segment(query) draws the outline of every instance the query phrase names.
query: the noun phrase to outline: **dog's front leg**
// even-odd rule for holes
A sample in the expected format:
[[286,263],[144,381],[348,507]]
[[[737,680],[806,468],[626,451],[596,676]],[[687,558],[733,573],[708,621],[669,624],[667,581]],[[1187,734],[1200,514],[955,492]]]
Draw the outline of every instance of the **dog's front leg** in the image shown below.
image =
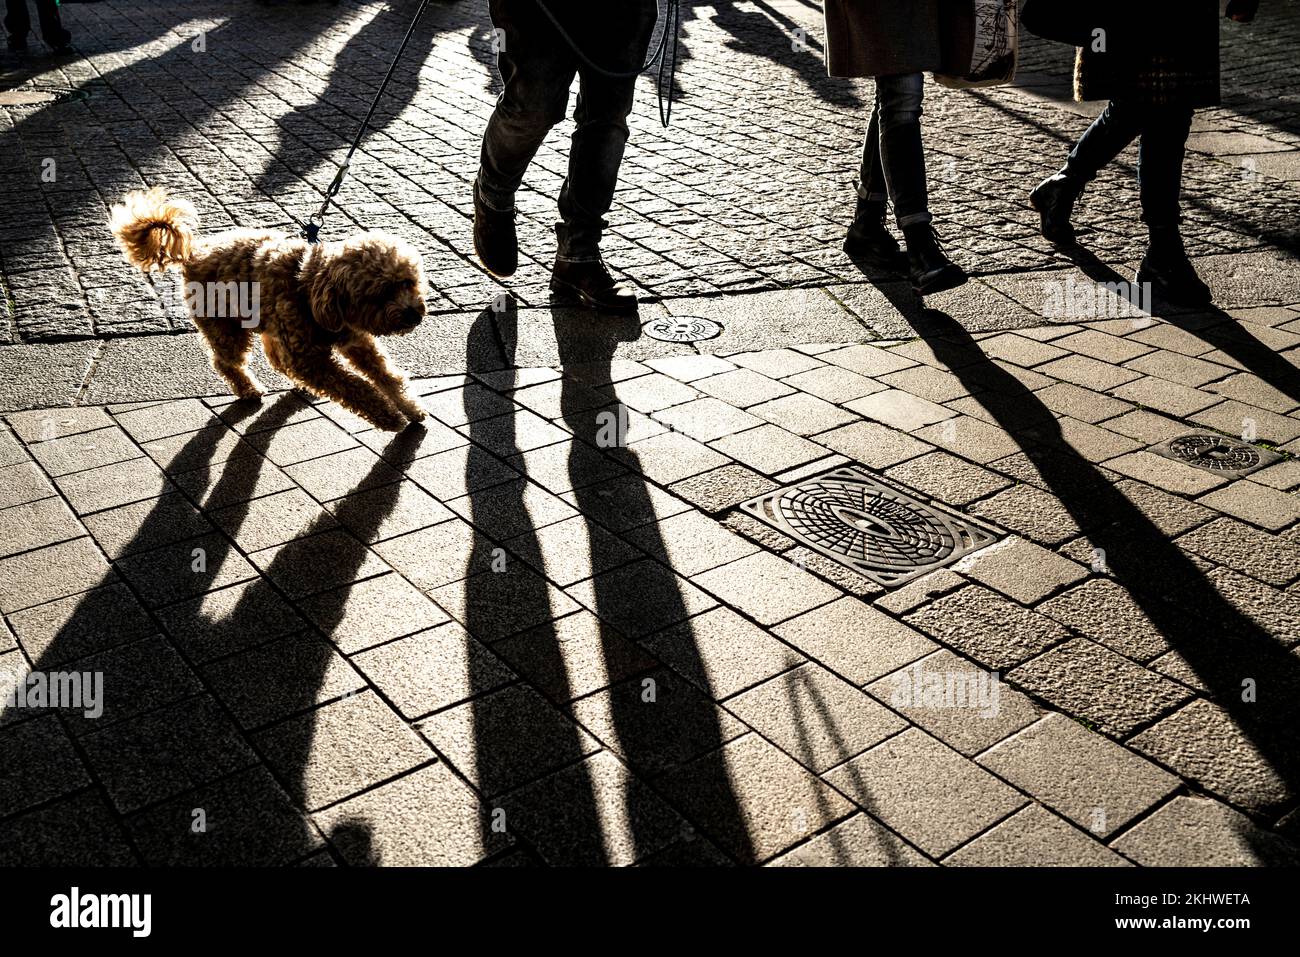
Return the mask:
[[332,400],[365,419],[379,429],[394,432],[400,431],[408,425],[407,417],[381,391],[361,377],[347,370],[329,354],[306,362],[295,363],[290,375],[313,393]]
[[393,367],[381,345],[370,336],[358,335],[338,347],[340,351],[358,372],[373,382],[412,423],[423,419],[426,413],[409,391],[405,374]]

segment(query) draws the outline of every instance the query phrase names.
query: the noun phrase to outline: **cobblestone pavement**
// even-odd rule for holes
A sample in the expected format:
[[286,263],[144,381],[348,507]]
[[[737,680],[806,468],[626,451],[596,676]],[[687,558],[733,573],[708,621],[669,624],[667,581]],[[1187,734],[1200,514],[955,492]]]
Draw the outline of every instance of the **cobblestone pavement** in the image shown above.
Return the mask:
[[[935,96],[928,112],[945,233],[982,272],[969,287],[917,304],[896,276],[864,274],[837,250],[866,88],[823,80],[818,56],[790,50],[791,30],[816,25],[816,10],[800,2],[694,5],[676,123],[662,134],[641,109],[610,252],[653,296],[636,318],[598,318],[543,304],[551,193],[563,166],[549,143],[522,203],[532,259],[507,297],[465,257],[464,193],[490,92],[480,3],[436,9],[422,79],[368,145],[344,196],[355,220],[409,234],[427,254],[444,311],[392,345],[432,418],[395,438],[288,390],[251,405],[225,397],[194,336],[168,320],[156,291],[128,276],[101,232],[107,203],[125,187],[162,182],[196,199],[211,222],[278,223],[309,206],[365,97],[350,84],[319,105],[336,54],[363,86],[376,80],[399,19],[374,5],[106,4],[69,8],[104,25],[62,71],[93,89],[90,99],[4,117],[25,152],[0,152],[26,178],[43,146],[83,130],[81,178],[6,189],[3,253],[17,341],[0,349],[0,676],[102,675],[101,710],[0,703],[0,863],[615,864],[1294,864],[1300,862],[1300,272],[1294,264],[1296,66],[1286,48],[1298,5],[1264,3],[1276,21],[1228,49],[1251,67],[1233,74],[1227,107],[1200,118],[1201,162],[1188,165],[1189,237],[1220,308],[1190,312],[1115,297],[1140,252],[1129,168],[1101,180],[1087,198],[1088,254],[1053,259],[1012,197],[1055,162],[1084,117],[1060,97],[1061,63],[1031,44],[1018,88]],[[745,502],[851,465],[997,540],[913,581],[884,586],[755,516]],[[1191,466],[1150,450],[1189,433],[1243,437],[1260,466],[1247,474]],[[842,533],[907,541],[910,512],[832,509]],[[691,346],[646,338],[641,323],[693,315],[722,322],[721,337]]]
[[[209,230],[233,225],[287,227],[313,210],[384,72],[413,2],[310,4],[200,0],[169,4],[116,0],[67,12],[81,55],[64,61],[6,58],[6,84],[81,91],[86,98],[35,108],[0,109],[0,251],[9,312],[0,340],[25,342],[188,330],[177,295],[126,272],[104,229],[108,207],[129,189],[161,184],[197,202]],[[607,254],[653,298],[864,281],[861,272],[840,250],[871,85],[824,77],[819,8],[808,0],[720,1],[685,5],[681,97],[671,129],[660,130],[649,79],[642,90]],[[431,7],[341,197],[343,209],[330,226],[341,233],[352,223],[406,234],[426,255],[438,294],[431,305],[444,310],[478,309],[501,289],[470,257],[469,196],[480,136],[496,92],[484,0],[464,0]],[[1029,42],[1021,88],[962,93],[929,87],[927,134],[944,237],[979,273],[994,274],[1041,269],[1053,263],[1023,196],[1062,156],[1085,122],[1062,93],[1070,53],[1063,47]],[[1191,247],[1197,255],[1296,246],[1295,186],[1300,180],[1300,90],[1293,52],[1300,29],[1300,2],[1267,2],[1257,26],[1228,28],[1229,105],[1201,115],[1193,147],[1220,160],[1189,163],[1186,187]],[[544,304],[553,242],[554,198],[565,169],[563,129],[547,140],[519,200],[526,264],[510,287],[524,304]],[[1140,254],[1131,154],[1091,190],[1080,219],[1116,265]]]

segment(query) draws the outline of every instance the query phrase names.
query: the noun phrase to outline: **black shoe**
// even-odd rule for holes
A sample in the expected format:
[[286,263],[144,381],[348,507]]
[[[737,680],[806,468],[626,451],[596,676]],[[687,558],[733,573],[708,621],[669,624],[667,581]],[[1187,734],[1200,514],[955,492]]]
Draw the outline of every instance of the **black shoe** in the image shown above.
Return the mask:
[[634,292],[614,279],[601,259],[575,261],[556,259],[550,286],[552,292],[563,297],[576,299],[591,308],[615,312],[629,312],[637,309],[637,298]]
[[858,199],[854,221],[850,226],[843,245],[844,251],[853,257],[861,257],[887,267],[896,268],[902,265],[902,255],[900,246],[885,224],[886,204],[880,201]]
[[475,250],[484,267],[495,276],[504,278],[513,275],[518,267],[518,243],[515,222],[516,210],[512,207],[508,210],[497,210],[486,204],[480,195],[477,178],[474,184],[474,221],[473,234]]
[[955,288],[967,282],[969,278],[963,268],[950,260],[940,249],[934,229],[928,223],[904,228],[910,279],[914,294],[923,296]]
[[7,42],[7,47],[10,52],[26,52],[28,49],[28,44],[26,38],[14,35],[9,35]]
[[1083,184],[1063,170],[1042,181],[1031,193],[1029,199],[1034,209],[1040,213],[1042,235],[1056,246],[1068,246],[1074,244],[1076,239],[1075,231],[1071,221],[1074,205],[1082,192]]
[[1187,256],[1178,228],[1153,228],[1150,232],[1150,245],[1137,274],[1138,284],[1150,283],[1155,294],[1171,304],[1192,307],[1207,306],[1214,300],[1211,290],[1199,277]]

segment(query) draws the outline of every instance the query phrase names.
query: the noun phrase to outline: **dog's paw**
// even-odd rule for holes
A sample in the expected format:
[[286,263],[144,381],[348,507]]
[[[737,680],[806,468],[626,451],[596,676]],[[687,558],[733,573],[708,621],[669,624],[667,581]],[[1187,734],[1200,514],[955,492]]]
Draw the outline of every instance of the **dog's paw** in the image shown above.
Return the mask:
[[389,432],[399,432],[406,428],[409,423],[405,416],[395,411],[391,412],[387,412],[374,418],[374,425],[381,430]]
[[240,400],[255,401],[260,400],[265,394],[264,390],[259,386],[255,385],[250,385],[232,390],[234,395]]
[[420,422],[426,418],[427,414],[423,408],[415,403],[406,403],[401,406],[401,411],[406,418],[412,423],[416,423]]

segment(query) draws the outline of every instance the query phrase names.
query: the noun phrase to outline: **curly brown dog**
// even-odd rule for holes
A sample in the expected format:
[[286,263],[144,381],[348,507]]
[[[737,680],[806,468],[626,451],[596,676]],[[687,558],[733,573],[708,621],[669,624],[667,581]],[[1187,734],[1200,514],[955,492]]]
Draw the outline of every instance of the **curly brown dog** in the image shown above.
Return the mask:
[[213,366],[239,398],[259,397],[265,391],[246,368],[255,332],[272,367],[311,393],[333,400],[383,430],[398,431],[426,415],[407,389],[405,374],[393,367],[375,337],[410,332],[425,317],[425,284],[420,256],[407,242],[378,234],[364,234],[347,240],[309,245],[302,239],[274,231],[233,230],[206,237],[197,236],[198,215],[193,205],[157,189],[129,194],[112,212],[110,227],[130,262],[145,271],[177,269],[183,274],[190,315],[207,343]]

